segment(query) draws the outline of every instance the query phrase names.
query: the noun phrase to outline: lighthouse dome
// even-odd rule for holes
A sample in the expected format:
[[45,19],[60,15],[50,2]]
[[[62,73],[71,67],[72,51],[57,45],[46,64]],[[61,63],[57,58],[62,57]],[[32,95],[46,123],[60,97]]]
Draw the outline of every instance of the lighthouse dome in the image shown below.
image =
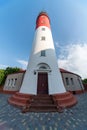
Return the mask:
[[49,28],[50,28],[50,19],[47,13],[43,11],[41,11],[38,16],[36,20],[36,29],[41,26],[45,26]]

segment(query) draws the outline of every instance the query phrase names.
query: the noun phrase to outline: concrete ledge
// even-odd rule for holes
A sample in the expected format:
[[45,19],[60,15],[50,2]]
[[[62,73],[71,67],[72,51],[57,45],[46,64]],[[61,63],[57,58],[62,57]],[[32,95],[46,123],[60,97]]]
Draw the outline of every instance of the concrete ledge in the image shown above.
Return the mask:
[[75,94],[81,94],[85,92],[85,90],[76,90],[74,91],[69,91],[70,93]]
[[0,93],[7,94],[14,94],[19,91],[11,91],[7,90],[3,90],[1,91],[0,92]]

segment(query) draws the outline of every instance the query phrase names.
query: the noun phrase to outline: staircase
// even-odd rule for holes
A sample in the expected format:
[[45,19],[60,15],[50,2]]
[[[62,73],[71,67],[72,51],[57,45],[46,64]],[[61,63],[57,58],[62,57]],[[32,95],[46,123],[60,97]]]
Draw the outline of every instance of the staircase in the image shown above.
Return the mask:
[[27,111],[30,112],[56,112],[57,110],[56,103],[55,105],[52,97],[53,96],[42,94],[43,95],[39,94],[41,95],[36,95],[35,97],[35,94],[32,98],[31,104],[29,108],[24,111],[27,112]]
[[77,101],[76,97],[75,97],[69,92],[67,92],[59,94],[52,95],[42,94],[35,95],[25,94],[17,92],[8,99],[8,102],[13,105],[21,108],[23,113],[28,112],[63,112],[64,108],[66,108],[71,107],[77,103]]

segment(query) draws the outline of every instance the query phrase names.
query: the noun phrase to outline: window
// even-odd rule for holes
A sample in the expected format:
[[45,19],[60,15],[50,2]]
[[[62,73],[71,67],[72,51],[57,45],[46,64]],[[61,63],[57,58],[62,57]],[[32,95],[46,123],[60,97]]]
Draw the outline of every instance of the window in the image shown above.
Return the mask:
[[42,66],[38,69],[48,69],[44,66]]
[[42,41],[45,40],[45,36],[42,36],[41,39]]
[[16,85],[17,79],[15,79],[15,84],[13,85]]
[[41,52],[41,56],[46,56],[45,50],[44,50],[42,51]]
[[9,79],[8,87],[9,86],[11,86],[11,79]]
[[11,87],[13,84],[13,79],[11,79]]
[[45,28],[42,28],[42,31],[45,31]]
[[71,80],[71,84],[74,85],[74,82],[72,77]]
[[70,79],[66,78],[66,84],[69,85],[69,80]]
[[78,81],[81,88],[82,89],[83,89],[81,80],[79,78]]
[[14,79],[13,86],[17,85],[16,84],[17,79]]
[[8,79],[7,81],[7,85],[8,87],[10,83],[10,79]]

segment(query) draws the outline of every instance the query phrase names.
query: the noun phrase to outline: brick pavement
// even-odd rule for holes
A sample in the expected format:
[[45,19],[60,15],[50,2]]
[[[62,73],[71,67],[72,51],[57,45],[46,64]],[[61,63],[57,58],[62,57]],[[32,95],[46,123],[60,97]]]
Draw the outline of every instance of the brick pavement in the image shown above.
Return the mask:
[[87,130],[87,93],[83,93],[85,94],[77,95],[78,100],[78,104],[75,106],[71,108],[67,109],[65,109],[63,113],[54,112],[44,113],[34,113],[34,112],[22,114],[20,109],[14,107],[9,104],[8,104],[7,100],[10,95],[0,94],[0,130]]

